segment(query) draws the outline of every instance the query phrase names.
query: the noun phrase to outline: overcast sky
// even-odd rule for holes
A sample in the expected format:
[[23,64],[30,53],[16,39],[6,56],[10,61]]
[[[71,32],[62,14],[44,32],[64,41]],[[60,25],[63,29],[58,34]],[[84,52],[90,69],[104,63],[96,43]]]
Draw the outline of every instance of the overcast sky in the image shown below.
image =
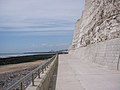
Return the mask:
[[38,51],[44,51],[55,50],[64,49],[68,47],[71,41],[74,28],[76,20],[80,18],[82,10],[83,10],[84,2],[83,0],[0,0],[0,53],[5,52],[19,52]]

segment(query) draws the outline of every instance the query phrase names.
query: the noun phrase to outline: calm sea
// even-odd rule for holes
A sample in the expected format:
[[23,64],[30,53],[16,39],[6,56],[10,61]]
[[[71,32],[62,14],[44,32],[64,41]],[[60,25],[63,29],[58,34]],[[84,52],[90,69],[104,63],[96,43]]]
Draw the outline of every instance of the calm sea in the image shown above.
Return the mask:
[[6,54],[0,53],[0,58],[4,58],[11,57],[24,56],[33,55],[37,55],[35,54],[26,54],[14,53],[4,53]]
[[26,56],[33,55],[37,55],[50,54],[56,54],[54,53],[50,53],[44,52],[46,53],[41,52],[43,53],[38,53],[30,54],[24,53],[26,54],[18,53],[0,53],[0,58],[15,57],[20,56]]

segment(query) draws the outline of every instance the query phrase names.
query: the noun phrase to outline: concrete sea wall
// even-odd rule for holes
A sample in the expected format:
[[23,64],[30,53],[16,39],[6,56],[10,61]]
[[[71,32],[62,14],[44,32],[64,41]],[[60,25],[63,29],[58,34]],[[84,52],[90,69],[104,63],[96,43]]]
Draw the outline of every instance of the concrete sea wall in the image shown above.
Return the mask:
[[116,38],[118,39],[110,40],[103,42],[98,43],[89,45],[90,46],[78,48],[74,50],[70,50],[69,53],[71,55],[74,57],[79,58],[79,60],[84,61],[82,62],[95,63],[108,67],[110,69],[119,70],[120,68],[120,63],[119,65],[120,57],[120,38]]

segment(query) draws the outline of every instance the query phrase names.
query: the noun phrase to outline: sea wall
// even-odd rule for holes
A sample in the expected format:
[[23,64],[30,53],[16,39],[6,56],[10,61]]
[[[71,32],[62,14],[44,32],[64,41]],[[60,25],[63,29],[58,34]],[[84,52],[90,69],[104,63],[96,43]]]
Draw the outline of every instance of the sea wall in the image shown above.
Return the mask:
[[69,53],[76,57],[77,57],[84,61],[97,63],[108,67],[111,69],[116,69],[116,71],[119,67],[119,63],[120,47],[120,0],[85,0],[85,5],[83,13],[81,17],[76,23],[76,28],[74,32],[74,35],[72,43],[70,47],[70,49]]
[[76,58],[80,58],[78,59],[84,62],[91,63],[95,63],[105,66],[109,69],[118,70],[120,70],[120,62],[119,64],[120,58],[120,38],[117,38],[117,39],[105,41],[106,42],[102,42],[90,45],[86,47],[78,48],[74,50],[70,50],[69,53],[70,55]]

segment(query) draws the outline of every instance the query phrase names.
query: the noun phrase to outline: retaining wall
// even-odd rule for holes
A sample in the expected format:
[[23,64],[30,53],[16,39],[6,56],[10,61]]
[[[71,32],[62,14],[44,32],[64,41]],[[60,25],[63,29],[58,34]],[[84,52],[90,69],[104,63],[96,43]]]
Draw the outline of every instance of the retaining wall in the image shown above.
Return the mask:
[[97,43],[86,46],[88,47],[83,47],[77,48],[73,50],[73,49],[69,51],[69,54],[74,57],[76,58],[80,58],[78,59],[85,62],[93,63],[95,63],[108,67],[110,69],[119,70],[120,68],[119,59],[120,61],[119,55],[120,57],[120,38],[116,38],[116,39],[109,40],[102,42]]

